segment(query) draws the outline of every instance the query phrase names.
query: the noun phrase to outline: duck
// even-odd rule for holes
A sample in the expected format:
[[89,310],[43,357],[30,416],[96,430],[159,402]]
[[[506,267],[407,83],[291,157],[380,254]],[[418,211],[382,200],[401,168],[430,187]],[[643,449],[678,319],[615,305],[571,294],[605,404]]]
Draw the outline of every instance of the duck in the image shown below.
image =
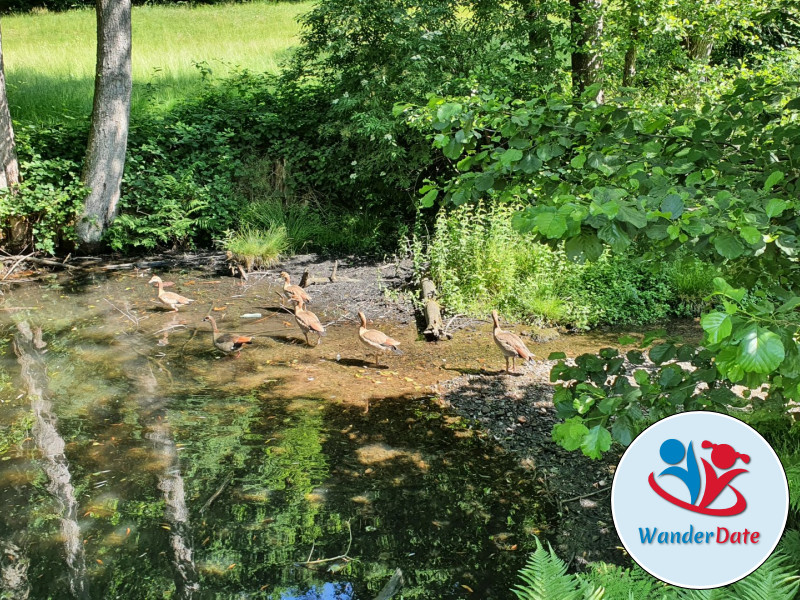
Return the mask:
[[236,353],[236,357],[238,358],[244,345],[252,343],[253,338],[249,336],[244,336],[228,333],[220,333],[217,327],[214,317],[210,316],[203,317],[203,321],[211,323],[213,340],[214,345],[221,351],[227,354]]
[[[292,296],[296,296],[306,304],[311,304],[311,298],[301,286],[290,284],[290,275],[284,271],[279,274],[284,280],[283,290],[285,299],[291,300]],[[282,303],[283,305],[283,298]]]
[[290,300],[295,303],[294,314],[296,322],[305,335],[307,345],[311,346],[308,335],[310,331],[316,332],[318,336],[317,345],[319,345],[321,338],[326,333],[324,328],[317,316],[312,312],[304,309],[305,304],[302,298],[296,295],[292,295]]
[[[531,361],[534,356],[526,346],[520,337],[513,333],[505,331],[500,328],[499,321],[498,312],[494,309],[491,314],[494,323],[493,336],[495,342],[505,356],[506,364],[506,372],[511,372],[515,372],[515,361],[517,357],[521,358],[525,362]],[[512,361],[512,369],[509,371],[509,357]]]
[[376,362],[375,362],[377,368],[379,365],[379,354],[383,352],[393,352],[399,355],[404,355],[397,347],[400,343],[392,338],[377,330],[367,328],[367,320],[364,312],[358,312],[361,323],[359,330],[359,338],[362,343],[370,349],[369,354],[375,353]]
[[178,306],[188,305],[195,300],[190,299],[173,292],[166,292],[163,290],[164,284],[160,277],[154,275],[149,281],[148,284],[156,284],[158,288],[158,292],[157,296],[159,301],[171,308],[174,312],[178,312]]

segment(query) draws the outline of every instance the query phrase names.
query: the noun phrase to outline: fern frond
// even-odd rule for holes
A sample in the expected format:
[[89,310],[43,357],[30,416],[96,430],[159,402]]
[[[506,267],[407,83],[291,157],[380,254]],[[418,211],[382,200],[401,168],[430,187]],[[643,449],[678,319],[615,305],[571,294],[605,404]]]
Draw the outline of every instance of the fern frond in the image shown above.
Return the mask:
[[796,570],[791,567],[790,559],[781,550],[773,553],[762,566],[745,578],[733,585],[732,589],[738,597],[744,600],[793,600],[800,589],[800,577],[795,574]]
[[800,571],[800,531],[796,530],[787,530],[784,534],[782,539],[778,548],[787,556],[797,570]]
[[[576,577],[566,574],[567,566],[554,552],[550,545],[546,551],[540,541],[536,538],[536,550],[528,559],[527,564],[520,570],[519,577],[525,582],[517,586],[512,590],[519,600],[550,600],[554,599],[567,600],[581,600],[584,596],[583,592],[579,587],[579,583]],[[591,600],[599,600],[602,595],[596,596]]]

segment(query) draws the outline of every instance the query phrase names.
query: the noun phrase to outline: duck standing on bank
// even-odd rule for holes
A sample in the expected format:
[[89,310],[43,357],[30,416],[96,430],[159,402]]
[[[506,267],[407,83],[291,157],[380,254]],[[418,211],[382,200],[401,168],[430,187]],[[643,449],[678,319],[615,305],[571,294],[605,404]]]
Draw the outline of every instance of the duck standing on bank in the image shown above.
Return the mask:
[[295,320],[305,336],[307,345],[311,345],[309,341],[309,332],[312,331],[318,335],[317,346],[321,342],[321,337],[325,335],[325,330],[317,316],[312,312],[304,309],[304,303],[303,299],[296,295],[291,295],[290,300],[295,303],[294,315]]
[[[517,357],[521,358],[525,362],[532,360],[534,355],[530,352],[520,337],[510,332],[505,331],[500,328],[497,310],[493,310],[491,314],[494,323],[493,336],[495,342],[505,356],[506,364],[506,372],[511,372],[515,372],[515,361]],[[512,369],[509,371],[509,358],[512,358]]]
[[158,289],[157,297],[160,302],[169,307],[175,312],[178,312],[178,306],[188,305],[190,303],[195,301],[173,292],[166,292],[163,290],[164,284],[160,277],[154,275],[149,281],[148,284],[156,284]]
[[212,333],[214,346],[224,353],[229,354],[236,352],[235,357],[239,357],[242,349],[245,344],[252,344],[252,337],[228,333],[220,333],[217,327],[214,317],[210,316],[204,317],[203,321],[210,322],[212,327]]
[[[292,300],[292,296],[296,296],[306,304],[311,304],[311,298],[302,287],[290,283],[290,277],[288,273],[284,271],[279,274],[284,280],[283,290],[285,299]],[[284,299],[282,299],[282,306],[284,303]]]
[[401,343],[377,330],[367,328],[367,320],[363,312],[359,312],[358,315],[361,321],[361,325],[359,329],[359,339],[369,350],[368,354],[375,353],[376,362],[376,366],[380,366],[378,358],[380,353],[391,352],[400,355],[404,354],[396,347]]

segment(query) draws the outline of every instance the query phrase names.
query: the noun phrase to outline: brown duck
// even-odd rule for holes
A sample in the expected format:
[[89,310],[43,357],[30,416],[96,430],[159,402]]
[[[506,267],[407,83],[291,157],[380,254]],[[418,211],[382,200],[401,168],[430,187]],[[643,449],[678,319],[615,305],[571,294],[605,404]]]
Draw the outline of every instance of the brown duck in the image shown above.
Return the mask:
[[239,335],[228,333],[220,333],[215,320],[211,315],[204,317],[203,321],[211,322],[213,341],[214,345],[221,351],[227,354],[236,353],[236,358],[240,355],[242,347],[246,344],[252,344],[252,337]]
[[318,335],[317,345],[321,342],[321,337],[325,335],[325,330],[318,318],[313,312],[304,309],[304,301],[296,295],[291,295],[291,301],[295,303],[294,316],[298,325],[305,335],[307,345],[311,345],[309,341],[309,332],[312,331]]
[[368,354],[375,353],[376,362],[376,366],[380,366],[378,358],[380,353],[391,352],[400,355],[404,354],[396,347],[401,343],[377,330],[367,328],[367,321],[363,312],[359,312],[358,315],[361,321],[361,325],[359,329],[359,339],[369,350]]
[[285,299],[291,300],[292,296],[296,296],[306,304],[311,304],[311,298],[302,287],[290,283],[290,277],[288,273],[284,271],[279,274],[284,280],[283,290]]
[[[506,363],[506,371],[510,372],[515,371],[515,361],[517,357],[521,358],[525,362],[532,360],[534,355],[529,351],[520,337],[510,332],[504,331],[500,328],[498,314],[496,310],[492,310],[492,318],[494,322],[493,337],[495,342],[501,350],[505,357]],[[512,361],[512,369],[509,371],[509,357]]]
[[164,283],[159,276],[154,276],[149,280],[148,284],[156,284],[158,289],[157,299],[165,305],[170,307],[173,311],[178,312],[178,306],[188,305],[190,303],[195,301],[173,292],[167,292],[163,291]]

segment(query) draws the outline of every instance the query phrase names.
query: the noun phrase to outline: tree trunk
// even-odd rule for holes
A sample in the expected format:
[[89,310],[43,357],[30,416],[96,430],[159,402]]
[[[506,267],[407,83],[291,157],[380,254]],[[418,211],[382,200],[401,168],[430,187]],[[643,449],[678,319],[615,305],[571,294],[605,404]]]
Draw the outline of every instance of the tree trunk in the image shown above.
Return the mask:
[[623,74],[623,87],[631,87],[636,73],[636,42],[632,39],[629,43],[624,59]]
[[94,98],[91,125],[82,179],[84,183],[90,190],[81,219],[77,226],[78,239],[87,250],[96,247],[106,229],[116,215],[126,154],[132,82],[131,59],[131,0],[96,0],[97,28],[97,60]]
[[[573,91],[575,95],[580,95],[589,86],[600,81],[603,63],[601,51],[601,40],[603,29],[602,0],[570,0],[571,14],[571,32],[574,45],[571,58]],[[604,95],[601,88],[594,99],[599,103],[603,103]]]
[[8,188],[19,183],[20,179],[18,162],[15,145],[14,135],[6,90],[2,44],[2,36],[0,32],[0,167],[0,188]]
[[711,39],[701,36],[693,36],[695,35],[687,37],[687,51],[688,57],[693,60],[708,64],[713,48],[713,42]]
[[[12,188],[20,182],[19,167],[15,144],[14,134],[6,91],[3,54],[2,49],[2,35],[0,32],[0,189]],[[9,246],[13,248],[22,247],[27,236],[27,222],[25,218],[16,216],[10,218],[8,224]]]

